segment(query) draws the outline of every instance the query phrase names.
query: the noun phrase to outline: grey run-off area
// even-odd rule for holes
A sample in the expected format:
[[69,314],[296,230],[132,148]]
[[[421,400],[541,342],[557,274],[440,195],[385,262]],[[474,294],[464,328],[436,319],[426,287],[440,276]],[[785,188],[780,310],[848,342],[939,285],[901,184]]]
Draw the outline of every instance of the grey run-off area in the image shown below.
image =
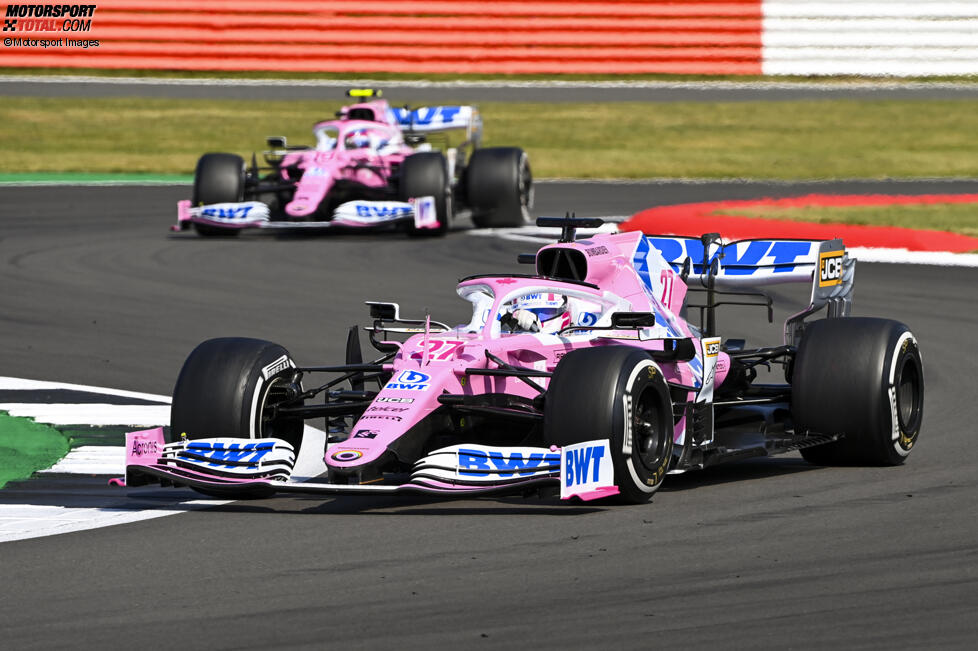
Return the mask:
[[468,102],[491,101],[520,102],[567,102],[790,101],[813,99],[978,99],[978,83],[967,81],[954,82],[868,81],[837,82],[825,80],[808,82],[786,81],[759,81],[755,82],[715,81],[676,82],[659,81],[600,82],[494,81],[448,82],[430,81],[350,80],[169,79],[120,77],[0,75],[0,95],[43,97],[147,97],[261,100],[344,100],[347,88],[368,87],[389,90],[390,100],[397,102]]

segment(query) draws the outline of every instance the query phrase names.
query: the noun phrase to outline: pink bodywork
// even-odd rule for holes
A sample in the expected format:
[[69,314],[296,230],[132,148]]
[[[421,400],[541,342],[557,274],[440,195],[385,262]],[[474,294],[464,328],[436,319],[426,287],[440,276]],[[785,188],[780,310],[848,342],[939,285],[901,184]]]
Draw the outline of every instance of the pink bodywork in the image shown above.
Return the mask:
[[[601,235],[571,243],[556,244],[542,249],[571,248],[586,254],[588,263],[587,285],[535,277],[492,276],[472,278],[459,283],[458,293],[474,303],[474,314],[485,314],[484,324],[474,315],[472,323],[444,332],[417,334],[406,340],[388,368],[394,375],[352,429],[350,439],[329,448],[324,461],[332,468],[349,469],[377,460],[395,441],[439,407],[438,396],[443,393],[470,395],[499,393],[534,398],[539,392],[517,377],[465,375],[466,369],[499,367],[487,357],[487,352],[511,365],[543,371],[553,371],[562,357],[574,349],[623,344],[650,350],[663,350],[663,338],[693,338],[697,357],[687,362],[659,363],[668,381],[690,387],[691,399],[702,378],[703,350],[699,336],[677,314],[686,296],[686,284],[655,249],[639,251],[643,236],[639,232]],[[497,319],[508,300],[530,291],[559,293],[586,304],[601,306],[593,325],[608,322],[612,312],[654,312],[657,325],[640,341],[636,330],[582,330],[561,335],[536,333],[506,333]],[[722,383],[729,368],[729,356],[720,351],[716,364],[715,387]],[[648,272],[646,280],[636,270],[636,255],[642,255]],[[676,441],[681,440],[686,430],[683,419],[676,426]],[[545,388],[548,379],[544,377],[532,379]]]
[[[316,124],[313,131],[317,138],[316,149],[289,152],[283,159],[281,165],[283,179],[296,182],[295,191],[292,201],[285,206],[285,213],[293,217],[306,217],[314,213],[337,181],[343,179],[355,181],[369,187],[387,187],[392,170],[414,151],[404,143],[400,128],[387,123],[363,120],[332,120]],[[359,133],[368,133],[372,141],[368,147],[348,148],[348,139]],[[288,168],[296,165],[302,174],[298,179],[290,178]]]

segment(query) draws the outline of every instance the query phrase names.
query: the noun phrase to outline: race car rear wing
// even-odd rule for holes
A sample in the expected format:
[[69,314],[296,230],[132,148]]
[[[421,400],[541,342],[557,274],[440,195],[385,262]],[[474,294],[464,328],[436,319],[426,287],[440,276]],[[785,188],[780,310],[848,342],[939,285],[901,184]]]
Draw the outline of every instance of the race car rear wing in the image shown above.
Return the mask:
[[[673,270],[683,275],[688,285],[704,283],[712,277],[718,287],[752,287],[789,282],[809,282],[819,262],[819,252],[822,245],[828,243],[815,240],[763,239],[746,239],[723,244],[718,234],[707,234],[699,238],[676,236],[646,236],[648,243],[659,252]],[[842,245],[841,240],[832,240],[840,249]]]
[[812,288],[809,306],[785,321],[785,345],[793,345],[800,339],[806,318],[826,306],[828,317],[847,316],[851,310],[856,260],[848,256],[841,239],[829,240],[747,239],[724,244],[718,234],[706,234],[699,238],[667,236],[646,236],[651,251],[654,247],[688,285],[705,287],[711,293],[720,288],[749,288],[789,282],[811,282]]
[[481,143],[482,129],[482,122],[477,106],[434,106],[412,109],[405,107],[393,107],[389,109],[392,120],[401,127],[406,134],[416,133],[421,134],[426,134],[456,130],[465,130],[466,141],[477,146]]

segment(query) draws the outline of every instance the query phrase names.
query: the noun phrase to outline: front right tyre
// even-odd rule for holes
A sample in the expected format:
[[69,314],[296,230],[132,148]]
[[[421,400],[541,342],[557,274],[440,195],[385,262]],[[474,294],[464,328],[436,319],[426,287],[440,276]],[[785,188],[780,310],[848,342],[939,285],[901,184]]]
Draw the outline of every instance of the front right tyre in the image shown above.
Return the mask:
[[544,438],[547,445],[565,446],[592,440],[609,439],[615,480],[622,501],[633,503],[647,502],[661,485],[671,460],[674,429],[669,391],[661,370],[645,351],[625,346],[606,346],[573,351],[564,356],[555,369],[546,393],[544,413]]
[[[221,203],[234,203],[243,201],[245,186],[245,163],[243,158],[235,154],[223,153],[209,153],[201,156],[195,169],[193,190],[191,202],[193,206]],[[239,230],[234,228],[224,228],[194,223],[195,230],[202,236],[233,236],[238,234]]]
[[203,342],[192,351],[183,365],[174,389],[171,410],[171,440],[225,437],[249,439],[276,438],[286,441],[298,452],[305,424],[302,419],[279,414],[278,407],[285,405],[299,405],[294,396],[301,388],[293,383],[295,365],[286,349],[272,342],[246,338],[218,338]]

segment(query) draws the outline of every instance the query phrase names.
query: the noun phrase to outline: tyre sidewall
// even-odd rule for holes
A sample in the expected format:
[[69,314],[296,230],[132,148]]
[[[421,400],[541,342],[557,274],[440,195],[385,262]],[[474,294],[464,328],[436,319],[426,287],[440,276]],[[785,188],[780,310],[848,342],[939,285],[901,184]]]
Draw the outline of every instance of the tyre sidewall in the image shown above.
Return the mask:
[[[616,395],[611,443],[616,482],[624,498],[631,502],[643,502],[648,500],[659,487],[664,479],[671,459],[673,442],[673,427],[668,389],[661,370],[656,363],[642,354],[630,364],[623,367],[618,386],[615,391]],[[664,430],[664,438],[658,447],[654,463],[648,464],[642,462],[633,431],[633,414],[644,391],[651,391],[657,399],[659,406],[656,416],[659,420],[658,426]]]
[[[923,412],[923,384],[922,363],[918,343],[911,332],[905,330],[895,334],[894,341],[889,348],[888,355],[883,368],[884,375],[882,384],[885,394],[881,410],[881,431],[890,431],[889,440],[881,436],[881,454],[892,464],[900,463],[909,455],[917,440],[922,422]],[[901,418],[900,409],[901,405],[898,400],[899,379],[909,373],[915,374],[918,382],[919,396],[917,404],[911,405],[909,417],[905,420]]]

